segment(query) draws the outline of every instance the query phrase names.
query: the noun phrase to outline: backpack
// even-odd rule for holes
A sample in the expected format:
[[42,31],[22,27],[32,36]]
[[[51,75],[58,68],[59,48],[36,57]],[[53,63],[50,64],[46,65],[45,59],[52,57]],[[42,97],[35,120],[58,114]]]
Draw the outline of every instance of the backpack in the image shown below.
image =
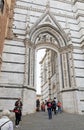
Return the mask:
[[56,103],[57,102],[53,101],[53,107],[56,107]]
[[5,125],[6,123],[10,121],[9,119],[8,121],[1,125],[0,128],[0,130],[1,130],[1,127]]

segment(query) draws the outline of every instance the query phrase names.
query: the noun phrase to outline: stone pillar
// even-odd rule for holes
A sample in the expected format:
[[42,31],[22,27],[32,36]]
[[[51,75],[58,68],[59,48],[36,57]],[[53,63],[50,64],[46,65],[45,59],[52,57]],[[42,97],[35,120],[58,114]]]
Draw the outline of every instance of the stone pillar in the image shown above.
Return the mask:
[[30,48],[28,48],[28,44],[25,43],[25,59],[24,72],[24,86],[28,86],[29,84],[29,79],[30,75],[29,71],[31,70],[29,70],[30,64]]
[[32,41],[28,41],[26,38],[25,43],[25,60],[24,73],[25,71],[24,78],[24,86],[28,86],[33,88],[34,86],[34,68],[35,54],[35,50],[32,45],[31,42]]
[[61,65],[62,77],[62,82],[63,86],[61,86],[65,89],[71,88],[72,86],[71,82],[72,78],[71,78],[73,70],[71,70],[71,69],[73,65],[73,62],[72,64],[70,59],[72,58],[72,52],[71,54],[72,50],[72,46],[71,45],[67,45],[69,46],[66,46],[60,49]]
[[30,86],[33,87],[34,87],[34,76],[35,64],[35,51],[33,47],[32,46],[30,53],[30,57],[31,55],[30,60]]
[[25,44],[25,58],[24,73],[24,80],[23,78],[24,82],[22,90],[22,100],[24,105],[23,106],[23,113],[29,114],[27,113],[35,112],[36,104],[35,105],[36,101],[36,91],[34,87],[34,50],[32,46],[31,41],[30,41],[27,39],[26,38],[24,42]]

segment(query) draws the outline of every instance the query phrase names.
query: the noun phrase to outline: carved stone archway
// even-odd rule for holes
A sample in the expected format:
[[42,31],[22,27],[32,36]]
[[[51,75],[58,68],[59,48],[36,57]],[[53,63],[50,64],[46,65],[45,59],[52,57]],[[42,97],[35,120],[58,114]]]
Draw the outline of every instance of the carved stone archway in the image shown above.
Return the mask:
[[[40,49],[47,48],[52,50],[56,52],[57,53],[58,67],[57,72],[58,70],[58,75],[57,80],[58,78],[58,84],[56,86],[58,91],[58,95],[61,99],[63,98],[61,97],[66,95],[68,90],[71,91],[73,91],[75,84],[74,72],[73,68],[73,60],[69,60],[74,58],[73,57],[72,51],[73,53],[73,47],[71,43],[70,45],[69,38],[68,39],[67,35],[58,23],[54,18],[50,12],[46,12],[34,25],[31,29],[28,30],[27,35],[27,39],[25,39],[26,47],[26,57],[25,61],[27,61],[25,73],[26,76],[23,77],[29,77],[27,78],[26,78],[24,84],[26,85],[27,83],[30,87],[31,88],[35,89],[36,88],[35,83],[35,69],[36,63],[35,65],[36,57],[36,51]],[[48,23],[47,21],[46,23],[46,19],[49,19]],[[72,98],[71,100],[73,102],[74,102]],[[75,112],[75,108],[74,106],[74,110]],[[29,69],[29,70],[27,69],[28,67]],[[28,71],[28,76],[27,74]],[[64,101],[65,103],[65,98]]]
[[[72,84],[71,81],[71,76],[70,71],[71,73],[70,67],[71,69],[69,62],[70,62],[69,59],[71,55],[72,51],[72,45],[68,45],[68,39],[65,34],[64,36],[61,31],[54,27],[48,24],[43,24],[45,25],[41,25],[36,27],[32,30],[30,32],[30,39],[32,46],[33,51],[34,53],[32,53],[35,57],[35,53],[36,51],[40,49],[47,48],[52,50],[56,52],[58,56],[58,74],[59,72],[58,81],[58,90],[59,96],[60,94],[63,89],[70,88]],[[33,65],[33,68],[35,68],[35,62],[31,65]],[[54,41],[51,41],[50,38],[54,39]],[[36,75],[34,74],[35,70],[33,70],[33,75]],[[45,36],[48,38],[43,37]],[[33,81],[35,82],[34,78]],[[33,57],[32,54],[31,57]],[[36,59],[32,60],[35,61],[35,60]],[[32,76],[34,77],[36,76]]]

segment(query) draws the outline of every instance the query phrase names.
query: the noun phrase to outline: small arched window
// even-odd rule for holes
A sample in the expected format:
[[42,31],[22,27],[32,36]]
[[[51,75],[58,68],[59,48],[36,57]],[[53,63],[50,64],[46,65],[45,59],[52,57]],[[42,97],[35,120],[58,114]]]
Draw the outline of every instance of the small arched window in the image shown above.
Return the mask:
[[0,0],[0,10],[3,14],[4,6],[4,0]]

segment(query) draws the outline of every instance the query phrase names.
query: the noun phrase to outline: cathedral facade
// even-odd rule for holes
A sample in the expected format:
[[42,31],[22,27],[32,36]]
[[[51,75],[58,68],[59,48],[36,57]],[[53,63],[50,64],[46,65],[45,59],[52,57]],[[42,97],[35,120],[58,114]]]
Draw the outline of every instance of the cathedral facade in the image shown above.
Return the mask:
[[[35,83],[36,65],[36,52],[40,49],[46,48],[53,50],[56,54],[56,64],[57,62],[56,68],[57,72],[55,77],[57,82],[56,85],[58,97],[62,100],[64,110],[68,112],[75,113],[83,114],[84,110],[84,54],[84,4],[83,0],[54,0],[46,1],[48,0],[43,1],[39,0],[33,1],[35,0],[12,0],[11,10],[9,16],[9,24],[7,33],[7,37],[5,38],[3,51],[2,58],[2,63],[0,75],[0,110],[2,110],[5,106],[11,110],[13,109],[14,103],[18,97],[21,97],[23,102],[23,114],[35,112],[36,104],[36,87]],[[54,85],[53,89],[56,86]]]

